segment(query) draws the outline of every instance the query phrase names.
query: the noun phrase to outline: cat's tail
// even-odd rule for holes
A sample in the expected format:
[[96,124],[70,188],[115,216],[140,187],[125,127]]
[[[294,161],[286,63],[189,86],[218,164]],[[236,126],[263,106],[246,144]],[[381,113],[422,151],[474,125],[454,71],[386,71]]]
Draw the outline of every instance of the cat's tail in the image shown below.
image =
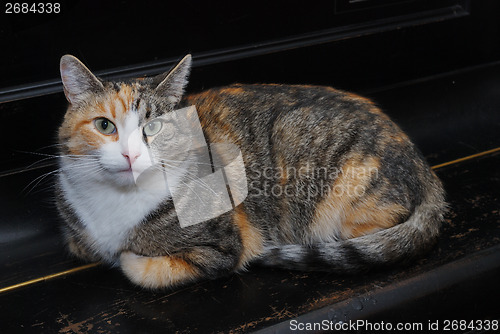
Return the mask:
[[447,208],[442,190],[430,196],[417,207],[407,221],[393,227],[371,234],[351,239],[308,245],[289,245],[268,247],[257,262],[264,265],[278,267],[287,269],[333,271],[343,273],[354,273],[377,266],[408,260],[420,255],[431,247],[435,242],[439,234],[440,226]]

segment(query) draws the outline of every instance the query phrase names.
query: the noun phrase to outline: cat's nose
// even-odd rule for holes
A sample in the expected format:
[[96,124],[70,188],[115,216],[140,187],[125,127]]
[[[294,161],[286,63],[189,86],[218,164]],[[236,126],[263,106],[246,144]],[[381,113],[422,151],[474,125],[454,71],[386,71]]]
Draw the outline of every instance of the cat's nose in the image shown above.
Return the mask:
[[140,155],[140,153],[122,153],[122,154],[128,161],[130,166],[135,162]]

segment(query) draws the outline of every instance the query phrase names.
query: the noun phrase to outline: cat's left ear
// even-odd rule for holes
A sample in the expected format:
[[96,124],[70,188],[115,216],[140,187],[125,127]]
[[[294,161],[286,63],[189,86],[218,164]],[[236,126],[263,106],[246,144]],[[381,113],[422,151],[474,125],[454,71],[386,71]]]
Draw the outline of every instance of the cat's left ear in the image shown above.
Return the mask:
[[192,58],[190,54],[188,54],[172,69],[168,72],[160,75],[156,77],[154,81],[159,83],[154,91],[156,95],[168,98],[172,104],[177,104],[181,99],[184,93],[184,89],[188,82],[188,77],[191,68]]

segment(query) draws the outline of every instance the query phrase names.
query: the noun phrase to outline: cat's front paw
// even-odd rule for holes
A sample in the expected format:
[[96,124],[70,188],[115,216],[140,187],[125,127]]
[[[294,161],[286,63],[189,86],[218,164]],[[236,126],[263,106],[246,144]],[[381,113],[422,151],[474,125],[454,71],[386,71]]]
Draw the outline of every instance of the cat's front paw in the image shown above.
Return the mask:
[[179,257],[170,256],[154,257],[150,257],[140,256],[131,252],[123,252],[120,257],[120,266],[127,277],[134,283],[143,287],[153,289],[167,287],[180,284],[194,280],[200,277],[197,268]]

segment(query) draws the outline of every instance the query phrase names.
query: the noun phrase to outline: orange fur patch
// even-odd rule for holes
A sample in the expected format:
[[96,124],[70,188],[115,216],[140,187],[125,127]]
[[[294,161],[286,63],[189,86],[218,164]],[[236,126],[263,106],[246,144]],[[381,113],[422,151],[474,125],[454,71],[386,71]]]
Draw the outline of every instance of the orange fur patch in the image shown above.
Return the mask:
[[287,164],[286,166],[285,160],[283,156],[279,155],[277,160],[278,164],[278,170],[280,178],[280,184],[281,186],[285,186],[288,181],[289,178]]
[[116,110],[114,100],[112,101],[108,101],[107,106],[107,111],[108,109],[111,115],[111,119],[116,119]]
[[358,95],[350,92],[343,92],[348,99],[352,101],[357,101],[368,104],[372,106],[374,106],[374,105],[373,101],[369,99]]
[[380,166],[380,162],[378,158],[372,157],[353,156],[345,162],[341,168],[337,178],[334,183],[333,188],[333,193],[348,203],[352,203],[356,199],[363,195],[372,178],[378,176],[378,170]]
[[186,282],[191,281],[199,277],[199,273],[197,269],[182,258],[173,256],[149,257],[139,256],[130,252],[123,252],[120,258],[122,270],[131,281],[136,284],[146,288],[158,288],[167,287],[180,284]]
[[234,212],[233,219],[234,223],[238,226],[242,243],[243,249],[241,256],[239,261],[238,268],[243,268],[248,262],[256,257],[262,253],[263,247],[263,240],[261,232],[248,221],[248,218],[243,205],[239,205]]
[[409,212],[406,209],[400,205],[396,204],[384,205],[380,203],[379,199],[375,197],[372,197],[362,202],[362,204],[352,208],[346,218],[344,229],[350,238],[353,238],[372,233],[394,226],[400,219]]
[[127,110],[127,105],[125,101],[123,96],[119,93],[118,92],[116,99],[120,104],[121,111],[122,109],[123,111],[121,112],[126,112]]
[[405,208],[397,204],[387,205],[382,204],[375,196],[363,198],[366,190],[372,179],[378,177],[378,169],[380,165],[378,158],[370,157],[353,156],[341,167],[341,172],[333,184],[329,192],[321,202],[317,205],[314,217],[309,231],[311,242],[333,240],[337,238],[346,239],[356,237],[390,227],[397,223],[400,218],[408,212]]
[[222,142],[239,144],[239,139],[236,135],[230,123],[226,119],[234,112],[231,108],[224,105],[221,101],[219,91],[210,91],[210,90],[198,94],[189,96],[187,99],[188,103],[195,106],[199,115],[201,125],[210,142]]
[[119,93],[121,99],[123,103],[123,106],[124,110],[128,110],[131,106],[134,99],[134,95],[135,95],[134,89],[130,86],[128,85],[122,84],[121,89]]
[[87,125],[93,122],[93,120],[85,119],[80,121],[73,126],[73,131],[77,131],[82,127]]
[[387,136],[391,139],[389,140],[395,142],[400,143],[406,143],[410,141],[407,135],[405,134],[401,131],[398,132],[394,134],[390,134]]
[[229,87],[221,90],[220,92],[226,94],[230,94],[237,95],[245,93],[245,91],[243,88],[239,87]]
[[104,135],[95,129],[93,122],[95,118],[102,117],[107,118],[116,124],[123,122],[132,105],[134,98],[138,91],[129,85],[122,84],[120,91],[111,93],[101,98],[93,104],[86,106],[85,109],[75,110],[71,117],[67,116],[64,123],[64,127],[61,130],[61,136],[65,138],[72,138],[73,140],[67,144],[71,154],[88,154],[89,150],[101,147],[106,141],[119,141],[119,133],[117,132],[111,135]]

